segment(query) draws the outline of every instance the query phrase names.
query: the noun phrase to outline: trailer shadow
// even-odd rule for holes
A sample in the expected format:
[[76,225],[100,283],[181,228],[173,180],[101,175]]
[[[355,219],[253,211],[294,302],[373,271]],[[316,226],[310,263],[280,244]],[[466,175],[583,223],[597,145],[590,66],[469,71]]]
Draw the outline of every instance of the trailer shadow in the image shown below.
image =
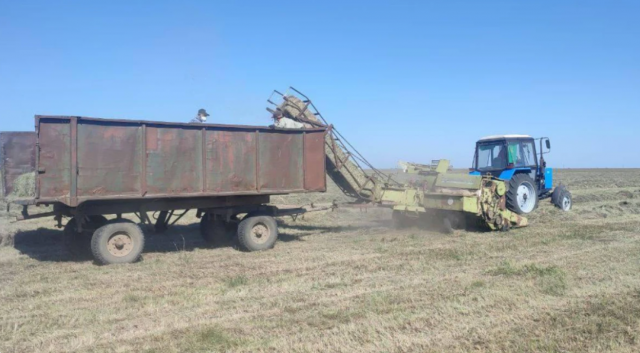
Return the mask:
[[[17,250],[35,260],[46,262],[81,262],[90,261],[90,259],[73,257],[65,248],[62,237],[63,233],[62,229],[48,228],[39,228],[31,230],[18,231],[14,237],[14,245]],[[188,252],[197,249],[209,249],[214,248],[201,237],[198,223],[184,225],[175,225],[171,227],[164,233],[155,233],[152,226],[141,225],[145,234],[145,246],[143,254],[154,253]],[[376,227],[376,224],[360,226],[331,226],[292,224],[278,222],[280,230],[278,242],[287,242],[304,241],[305,237],[326,233],[340,233]],[[232,238],[217,248],[230,247],[239,249],[237,241]]]
[[[45,262],[82,262],[91,260],[86,258],[77,258],[72,255],[65,249],[62,238],[63,230],[48,228],[38,228],[38,229],[19,231],[14,235],[14,247],[23,254],[28,256],[33,259]],[[199,233],[198,223],[189,225],[177,225],[171,228],[166,233],[154,233],[151,228],[142,226],[145,233],[145,248],[143,253],[163,253],[185,251],[191,251],[202,248],[212,248],[202,238]],[[234,244],[228,244],[229,247]]]
[[46,261],[61,262],[59,261],[79,262],[84,260],[75,259],[70,256],[65,249],[62,242],[62,230],[47,228],[38,228],[33,230],[19,231],[14,235],[14,247],[21,253],[39,261]]

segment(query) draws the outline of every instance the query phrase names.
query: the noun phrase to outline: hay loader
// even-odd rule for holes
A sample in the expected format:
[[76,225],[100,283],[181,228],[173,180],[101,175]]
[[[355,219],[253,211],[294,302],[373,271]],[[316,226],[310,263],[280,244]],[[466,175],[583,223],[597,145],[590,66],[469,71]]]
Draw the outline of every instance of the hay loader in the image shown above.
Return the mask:
[[405,172],[423,176],[422,181],[417,183],[400,183],[370,164],[362,154],[355,149],[333,125],[329,124],[309,98],[291,86],[286,94],[275,90],[267,101],[273,106],[266,108],[272,113],[279,111],[282,115],[311,127],[325,127],[328,132],[325,137],[326,172],[344,194],[355,199],[355,204],[368,204],[391,208],[394,222],[399,227],[415,222],[438,221],[443,229],[448,232],[457,228],[462,228],[472,223],[481,225],[492,230],[507,230],[513,227],[522,227],[528,224],[527,219],[507,207],[507,197],[508,183],[492,175],[473,175],[449,173],[449,160],[434,160],[431,165],[408,163],[403,164]]

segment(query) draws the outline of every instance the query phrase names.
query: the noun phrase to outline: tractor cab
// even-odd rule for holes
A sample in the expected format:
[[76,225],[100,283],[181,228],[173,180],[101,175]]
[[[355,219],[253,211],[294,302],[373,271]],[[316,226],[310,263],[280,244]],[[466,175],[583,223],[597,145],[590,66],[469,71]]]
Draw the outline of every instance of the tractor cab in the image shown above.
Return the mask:
[[[553,172],[551,168],[547,168],[543,155],[550,151],[550,140],[544,137],[537,139],[527,135],[497,135],[485,137],[477,141],[472,167],[470,171],[470,175],[490,175],[509,182],[509,189],[507,203],[510,208],[520,214],[527,214],[537,207],[537,200],[553,196]],[[540,141],[536,147],[536,140]]]
[[512,178],[514,174],[519,173],[529,174],[532,179],[536,181],[538,174],[544,181],[544,174],[540,168],[539,161],[534,138],[527,135],[500,135],[481,138],[476,144],[476,149],[473,163],[472,174],[492,175],[504,180],[508,180]]

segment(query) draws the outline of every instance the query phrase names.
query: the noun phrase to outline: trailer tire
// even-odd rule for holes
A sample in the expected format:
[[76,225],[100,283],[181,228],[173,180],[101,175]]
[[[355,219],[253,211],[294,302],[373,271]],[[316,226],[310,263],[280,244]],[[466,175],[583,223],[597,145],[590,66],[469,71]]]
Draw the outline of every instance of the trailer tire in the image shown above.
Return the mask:
[[269,249],[274,246],[278,236],[277,222],[273,217],[264,215],[257,215],[259,216],[246,217],[239,223],[237,232],[239,245],[246,251],[260,251]]
[[85,224],[82,232],[77,232],[76,225],[76,217],[69,220],[65,226],[63,232],[63,243],[67,251],[73,256],[80,259],[90,259],[92,254],[91,249],[91,239],[95,230],[107,223],[107,219],[101,215],[88,216],[89,222]]
[[94,233],[91,240],[91,249],[94,257],[97,262],[105,265],[109,264],[132,263],[139,259],[144,247],[144,234],[139,226],[135,223],[124,221],[117,221],[119,222],[109,223],[97,229]]
[[538,202],[538,191],[534,182],[528,174],[517,174],[513,176],[509,182],[509,188],[506,194],[506,204],[508,209],[518,214],[526,214],[530,213],[537,208]]

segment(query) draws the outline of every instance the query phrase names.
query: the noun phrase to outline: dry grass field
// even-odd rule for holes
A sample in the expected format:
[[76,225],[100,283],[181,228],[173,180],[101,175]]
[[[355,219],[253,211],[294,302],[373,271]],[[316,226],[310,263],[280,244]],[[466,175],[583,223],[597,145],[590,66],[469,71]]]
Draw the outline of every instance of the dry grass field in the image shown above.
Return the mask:
[[[96,266],[90,261],[74,262],[61,246],[61,233],[50,219],[10,224],[8,215],[0,215],[0,227],[9,246],[0,247],[0,352],[285,352],[640,352],[640,170],[621,170],[560,170],[555,178],[568,185],[574,196],[574,210],[564,214],[545,201],[530,219],[530,227],[501,233],[459,231],[451,236],[424,229],[391,230],[390,213],[383,209],[344,209],[307,215],[303,220],[282,219],[280,240],[270,252],[246,253],[230,247],[211,249],[201,240],[193,215],[165,234],[150,235],[141,263],[118,266]],[[275,202],[288,203],[314,200],[331,200],[338,192],[333,186],[328,194],[274,198]]]

